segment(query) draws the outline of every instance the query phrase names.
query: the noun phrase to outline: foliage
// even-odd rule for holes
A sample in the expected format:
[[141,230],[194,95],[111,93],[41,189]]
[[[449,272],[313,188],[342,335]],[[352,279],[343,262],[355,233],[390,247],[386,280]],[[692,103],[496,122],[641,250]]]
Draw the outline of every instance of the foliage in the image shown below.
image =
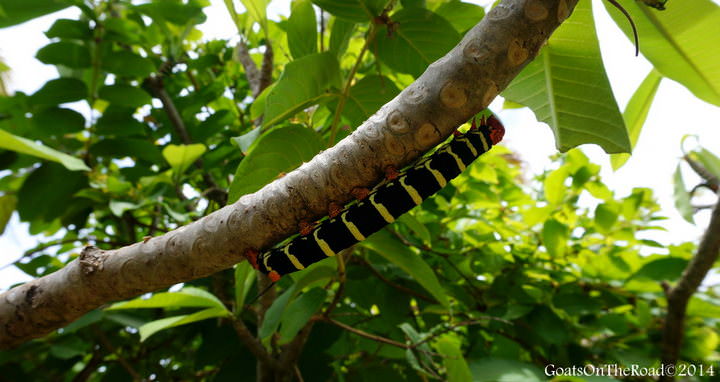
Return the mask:
[[[657,365],[660,327],[665,305],[660,282],[677,280],[695,249],[692,243],[666,247],[642,237],[662,219],[650,189],[636,189],[629,195],[617,196],[603,184],[598,167],[572,146],[591,141],[613,152],[627,150],[636,142],[659,81],[664,75],[682,83],[705,101],[717,103],[717,36],[702,28],[720,23],[717,6],[708,0],[693,0],[697,8],[671,2],[662,14],[638,4],[627,7],[642,29],[664,44],[641,44],[641,50],[656,66],[623,113],[617,108],[600,59],[589,4],[584,3],[505,93],[508,98],[532,108],[556,132],[557,146],[569,152],[556,158],[557,169],[527,180],[518,157],[499,146],[444,190],[383,231],[334,260],[326,260],[279,282],[276,298],[260,321],[253,297],[260,292],[249,264],[175,288],[92,312],[49,337],[0,354],[0,375],[12,380],[89,378],[96,380],[158,379],[198,380],[253,379],[256,360],[238,335],[238,325],[247,325],[270,351],[290,342],[305,328],[313,326],[297,366],[305,380],[463,380],[544,379],[543,365],[619,364]],[[486,11],[481,7],[459,1],[297,0],[287,21],[267,20],[267,0],[242,0],[246,14],[225,2],[242,37],[237,47],[225,40],[203,41],[196,26],[204,21],[205,0],[61,2],[14,0],[3,3],[0,26],[13,25],[71,3],[83,12],[76,20],[60,19],[45,33],[52,41],[36,53],[40,61],[57,67],[59,75],[32,94],[17,93],[0,99],[0,228],[15,210],[33,233],[56,237],[16,262],[16,266],[36,278],[60,268],[76,257],[78,244],[88,241],[104,249],[128,245],[188,223],[256,189],[295,167],[344,136],[423,72],[428,64],[443,56]],[[719,303],[717,291],[710,288],[690,301],[683,360],[705,364],[717,359]],[[272,84],[255,97],[240,55],[246,53],[259,66],[272,43]],[[718,162],[701,150],[695,153],[709,169]],[[327,23],[320,34],[316,26],[320,7]],[[672,45],[673,55],[663,55],[663,45]],[[699,18],[701,29],[684,28]]]

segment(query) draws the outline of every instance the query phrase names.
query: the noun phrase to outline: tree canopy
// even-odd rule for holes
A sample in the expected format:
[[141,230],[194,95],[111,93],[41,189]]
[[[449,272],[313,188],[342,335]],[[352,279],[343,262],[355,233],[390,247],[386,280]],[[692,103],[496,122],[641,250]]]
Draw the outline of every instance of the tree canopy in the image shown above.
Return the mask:
[[[375,380],[522,381],[623,379],[618,375],[561,377],[566,368],[584,365],[638,367],[649,373],[664,364],[677,364],[698,380],[709,380],[717,370],[720,302],[715,286],[696,290],[719,255],[720,213],[716,208],[704,239],[671,245],[643,238],[664,218],[651,189],[641,187],[622,195],[605,186],[598,166],[575,146],[592,142],[613,155],[613,168],[622,166],[637,141],[659,84],[666,77],[682,84],[701,100],[720,107],[719,6],[709,0],[622,2],[640,36],[639,50],[654,66],[623,111],[618,107],[604,68],[589,0],[506,0],[487,7],[457,0],[293,0],[287,19],[268,19],[268,0],[223,1],[238,35],[208,42],[196,27],[206,21],[207,0],[9,0],[0,5],[0,27],[12,26],[69,6],[81,11],[76,19],[57,19],[45,34],[51,41],[35,57],[59,73],[33,93],[0,94],[0,231],[14,212],[47,240],[13,263],[36,280],[0,295],[0,375],[11,380]],[[401,167],[413,162],[483,110],[500,93],[507,109],[528,106],[554,133],[558,150],[552,169],[533,176],[522,167],[523,154],[498,145],[435,196],[358,245],[273,284],[243,259],[247,248],[265,249],[297,232],[299,223],[326,216],[329,202],[349,202],[352,188],[377,184],[386,165]],[[714,205],[720,177],[720,161],[711,147],[688,150],[674,178],[676,205],[689,222],[700,208],[693,199],[707,189]],[[604,5],[630,39],[631,23],[610,3]],[[703,184],[689,188],[682,175],[691,169],[702,177]]]

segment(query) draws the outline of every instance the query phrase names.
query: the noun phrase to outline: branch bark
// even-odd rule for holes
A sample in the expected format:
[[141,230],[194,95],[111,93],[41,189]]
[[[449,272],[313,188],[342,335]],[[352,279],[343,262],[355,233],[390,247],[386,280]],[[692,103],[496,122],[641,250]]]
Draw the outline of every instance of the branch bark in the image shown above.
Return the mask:
[[100,305],[209,275],[242,261],[244,250],[266,248],[296,231],[300,220],[310,221],[324,215],[330,202],[347,203],[353,187],[374,185],[382,176],[382,170],[390,164],[400,169],[451,134],[457,126],[487,106],[538,52],[549,36],[570,14],[578,0],[503,0],[446,55],[428,67],[424,74],[366,121],[351,135],[291,173],[256,192],[197,221],[158,237],[114,250],[85,247],[78,258],[59,271],[12,289],[0,295],[0,348],[10,347],[60,328]]
[[[664,286],[668,303],[668,310],[663,329],[663,335],[661,347],[661,360],[664,365],[675,365],[679,358],[679,353],[684,335],[684,322],[686,310],[689,300],[696,291],[717,259],[720,254],[720,196],[712,212],[709,225],[705,232],[695,255],[684,271],[679,281],[674,287]],[[675,380],[673,376],[666,375],[661,377],[660,381],[670,381]]]

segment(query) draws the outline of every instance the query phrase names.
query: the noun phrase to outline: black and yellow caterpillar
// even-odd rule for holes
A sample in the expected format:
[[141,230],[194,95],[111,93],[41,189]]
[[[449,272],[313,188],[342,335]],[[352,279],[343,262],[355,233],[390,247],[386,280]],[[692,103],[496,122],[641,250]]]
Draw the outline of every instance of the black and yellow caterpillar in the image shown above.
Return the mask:
[[245,254],[255,268],[268,275],[274,283],[283,275],[301,270],[314,263],[337,254],[341,251],[367,238],[440,190],[452,179],[456,177],[478,157],[500,141],[504,135],[504,127],[496,117],[482,118],[479,128],[473,120],[472,128],[465,134],[456,133],[454,139],[438,148],[433,154],[420,160],[413,165],[377,187],[359,202],[349,204],[345,209],[324,220],[305,235],[298,236],[282,246],[274,248],[260,254],[250,252]]

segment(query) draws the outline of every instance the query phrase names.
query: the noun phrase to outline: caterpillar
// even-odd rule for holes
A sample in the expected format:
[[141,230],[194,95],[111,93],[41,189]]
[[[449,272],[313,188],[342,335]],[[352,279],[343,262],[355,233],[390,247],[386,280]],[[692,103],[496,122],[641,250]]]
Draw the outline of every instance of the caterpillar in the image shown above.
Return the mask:
[[453,139],[440,147],[431,155],[421,159],[401,173],[393,170],[387,172],[386,181],[365,195],[361,195],[356,203],[351,203],[344,209],[331,212],[329,217],[281,246],[267,250],[261,254],[254,250],[247,250],[245,255],[255,269],[266,274],[273,282],[277,282],[283,275],[301,270],[314,263],[337,254],[341,251],[367,238],[440,190],[452,179],[456,177],[478,157],[502,140],[505,131],[501,122],[494,116],[482,118],[479,128],[474,120],[468,133],[462,134],[456,131]]

